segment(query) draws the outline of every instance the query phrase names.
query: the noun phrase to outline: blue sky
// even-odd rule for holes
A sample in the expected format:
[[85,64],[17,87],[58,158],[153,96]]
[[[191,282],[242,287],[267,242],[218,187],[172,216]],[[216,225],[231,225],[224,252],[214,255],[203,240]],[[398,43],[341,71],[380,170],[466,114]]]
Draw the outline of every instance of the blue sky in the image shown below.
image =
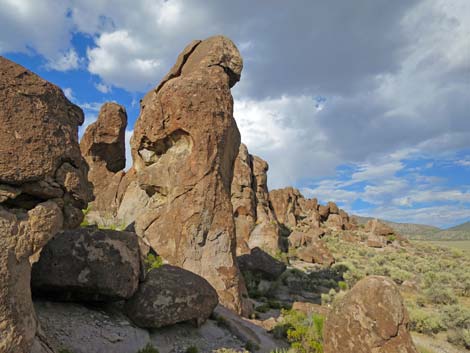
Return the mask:
[[243,79],[232,89],[235,100],[234,112],[243,140],[251,152],[267,160],[270,166],[269,187],[297,186],[306,196],[319,198],[322,202],[333,200],[352,213],[381,217],[389,220],[429,224],[446,227],[470,220],[470,40],[470,3],[466,0],[359,0],[354,2],[301,0],[294,2],[274,0],[267,7],[264,2],[207,0],[134,0],[0,0],[0,54],[21,64],[61,87],[69,98],[85,110],[86,120],[82,130],[96,119],[101,104],[106,101],[115,101],[125,106],[129,117],[128,140],[139,111],[139,100],[147,90],[156,85],[172,65],[179,51],[192,39],[202,39],[214,34],[226,34],[238,45],[244,59]]

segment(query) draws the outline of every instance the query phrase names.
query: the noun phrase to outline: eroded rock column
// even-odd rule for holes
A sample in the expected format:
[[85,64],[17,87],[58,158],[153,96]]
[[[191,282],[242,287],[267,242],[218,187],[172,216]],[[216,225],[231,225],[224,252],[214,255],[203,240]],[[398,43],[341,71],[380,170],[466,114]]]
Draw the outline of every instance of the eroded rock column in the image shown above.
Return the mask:
[[[135,227],[138,234],[148,240],[153,248],[165,259],[174,265],[182,267],[206,278],[217,291],[222,304],[238,312],[242,312],[242,294],[245,290],[235,259],[235,237],[230,196],[234,161],[240,145],[240,135],[233,116],[233,99],[229,89],[239,80],[242,68],[242,59],[235,45],[225,37],[217,36],[201,41],[195,41],[188,45],[180,55],[175,65],[159,85],[145,96],[141,104],[141,113],[136,123],[131,141],[135,172],[139,189],[146,193],[145,210],[136,218]],[[124,200],[133,201],[124,194]]]

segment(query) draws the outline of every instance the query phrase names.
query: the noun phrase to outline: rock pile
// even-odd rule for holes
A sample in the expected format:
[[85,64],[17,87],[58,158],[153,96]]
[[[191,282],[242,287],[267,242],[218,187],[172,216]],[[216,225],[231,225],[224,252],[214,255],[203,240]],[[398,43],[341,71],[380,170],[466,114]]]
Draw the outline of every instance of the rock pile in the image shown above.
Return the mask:
[[80,108],[70,103],[59,88],[20,66],[0,56],[0,246],[2,250],[0,256],[0,351],[6,353],[30,353],[37,327],[30,289],[30,269],[29,257],[41,250],[51,237],[63,227],[72,228],[80,224],[83,218],[82,210],[91,198],[90,188],[86,176],[87,170],[81,155],[78,143],[78,126],[83,123],[84,117]]

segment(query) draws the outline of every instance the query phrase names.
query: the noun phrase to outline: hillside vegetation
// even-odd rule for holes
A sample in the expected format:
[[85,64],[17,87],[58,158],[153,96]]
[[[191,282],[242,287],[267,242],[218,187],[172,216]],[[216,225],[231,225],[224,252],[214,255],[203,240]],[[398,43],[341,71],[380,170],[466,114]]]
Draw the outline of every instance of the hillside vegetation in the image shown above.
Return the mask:
[[[470,240],[470,221],[451,228],[446,229],[442,229],[433,226],[427,225],[408,223],[400,223],[383,220],[380,221],[390,226],[395,231],[411,240],[441,241],[451,241]],[[374,218],[368,217],[354,216],[358,224],[364,224]]]

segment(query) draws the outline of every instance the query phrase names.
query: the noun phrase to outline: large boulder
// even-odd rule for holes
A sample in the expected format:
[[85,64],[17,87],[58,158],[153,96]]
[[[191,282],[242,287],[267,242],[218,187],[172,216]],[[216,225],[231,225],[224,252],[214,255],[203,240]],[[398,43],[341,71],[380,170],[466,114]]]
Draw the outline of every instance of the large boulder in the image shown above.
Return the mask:
[[[147,239],[151,246],[168,262],[194,272],[207,279],[218,292],[221,302],[234,311],[242,312],[242,296],[247,292],[235,261],[236,242],[230,191],[233,175],[233,165],[239,149],[240,135],[233,116],[233,100],[230,89],[240,78],[242,67],[242,59],[238,50],[230,40],[222,36],[215,36],[202,41],[192,41],[179,56],[175,65],[159,85],[145,96],[141,103],[141,113],[135,124],[131,144],[136,177],[134,187],[140,189],[143,193],[131,192],[143,197],[141,209],[135,220],[135,228],[138,235]],[[127,190],[122,200],[134,200],[127,197]]]
[[237,251],[237,255],[248,253],[250,250],[248,244],[251,233],[256,223],[256,203],[255,192],[253,189],[254,178],[253,173],[253,158],[248,152],[247,148],[244,144],[240,144],[239,152],[234,165],[234,174],[231,189],[231,201],[233,208],[233,212],[235,224]]
[[310,245],[313,242],[320,239],[325,233],[323,229],[319,228],[311,228],[306,232],[294,231],[290,234],[288,238],[289,248],[297,248]]
[[314,263],[326,266],[331,266],[335,261],[333,256],[322,240],[316,240],[311,242],[309,246],[301,248],[296,251],[296,257],[305,262]]
[[368,221],[365,226],[365,231],[379,237],[386,237],[395,234],[394,230],[389,226],[376,219],[374,219]]
[[136,325],[145,328],[156,328],[186,321],[194,321],[198,326],[207,320],[218,303],[218,299],[217,294],[213,287],[203,278],[193,273],[183,269],[169,265],[164,265],[159,268],[151,270],[148,274],[145,281],[140,285],[138,290],[132,298],[126,303],[125,308],[127,314]]
[[51,237],[63,227],[75,227],[84,219],[81,209],[85,208],[92,197],[91,188],[86,178],[87,172],[86,164],[81,156],[78,141],[78,126],[83,123],[84,117],[80,108],[69,102],[61,90],[56,86],[42,79],[28,70],[0,56],[0,191],[0,269],[0,352],[5,353],[30,353],[37,328],[37,324],[31,299],[30,284],[30,267],[29,258],[43,247]]
[[99,308],[93,309],[74,303],[61,303],[35,300],[34,304],[42,330],[48,340],[47,345],[56,352],[91,353],[103,353],[107,352],[118,353],[134,353],[145,347],[150,341],[149,333],[145,330],[137,327],[124,315],[116,310],[104,310]]
[[397,286],[393,281],[387,278],[378,276],[371,276],[359,281],[341,300],[333,309],[327,317],[324,329],[324,353],[417,353],[407,326],[409,321],[407,312]]
[[110,230],[101,230],[94,227],[85,227],[58,233],[43,249],[39,261],[33,265],[31,286],[34,294],[66,301],[112,301],[130,298],[137,290],[140,274],[140,266],[139,245],[135,233]]
[[286,265],[284,263],[277,260],[259,248],[253,248],[249,254],[245,254],[237,257],[238,264],[241,271],[247,271],[255,273],[259,273],[263,276],[268,279],[273,280],[277,279],[286,269]]

